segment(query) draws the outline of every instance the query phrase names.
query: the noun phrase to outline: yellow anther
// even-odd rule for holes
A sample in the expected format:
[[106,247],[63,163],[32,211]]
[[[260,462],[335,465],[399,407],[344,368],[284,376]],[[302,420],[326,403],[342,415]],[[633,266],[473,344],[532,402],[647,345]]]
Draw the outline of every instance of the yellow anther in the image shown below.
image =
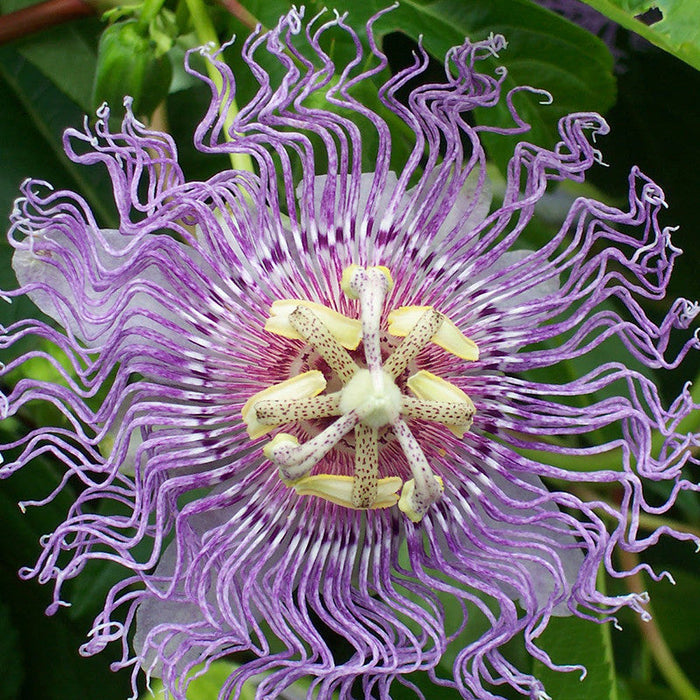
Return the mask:
[[[466,403],[471,413],[475,411],[473,403],[469,396],[458,387],[451,383],[425,370],[421,370],[409,378],[406,383],[411,392],[418,398],[424,400],[454,403]],[[457,437],[461,439],[469,425],[445,425]]]
[[320,371],[312,370],[269,387],[257,393],[248,399],[241,412],[242,417],[246,425],[249,436],[254,439],[263,435],[273,430],[275,426],[261,423],[257,418],[256,413],[253,409],[256,403],[262,400],[273,400],[288,401],[315,396],[322,392],[326,386],[326,380]]
[[[460,358],[473,361],[478,360],[479,352],[476,343],[465,336],[449,318],[445,317],[440,327],[431,340],[440,347]],[[426,306],[404,306],[393,310],[388,317],[388,331],[393,335],[401,337],[407,336],[425,312],[432,307]]]
[[353,277],[356,271],[362,269],[359,265],[353,264],[344,269],[341,279],[341,288],[348,297],[353,298],[357,298],[357,295],[351,287]]
[[[415,480],[412,479],[405,482],[402,489],[401,495],[398,501],[398,507],[412,522],[417,523],[421,521],[424,516],[426,511],[426,507],[420,508],[415,502]],[[434,475],[432,477],[439,483],[440,493],[444,492],[444,485],[441,477]],[[433,504],[427,504],[428,507]]]
[[[354,477],[350,476],[329,474],[318,474],[304,477],[288,484],[294,488],[299,495],[311,495],[318,496],[341,506],[357,509],[352,502],[352,496]],[[401,488],[402,482],[399,477],[386,477],[378,480],[377,494],[374,501],[368,508],[373,509],[386,508],[396,505],[399,500],[399,496],[396,492]]]
[[289,317],[294,310],[300,306],[310,309],[321,320],[338,342],[344,347],[352,350],[357,348],[362,337],[361,322],[357,319],[351,319],[330,308],[320,304],[303,300],[292,299],[276,300],[270,308],[270,316],[265,325],[265,330],[290,339],[303,339],[290,322]]

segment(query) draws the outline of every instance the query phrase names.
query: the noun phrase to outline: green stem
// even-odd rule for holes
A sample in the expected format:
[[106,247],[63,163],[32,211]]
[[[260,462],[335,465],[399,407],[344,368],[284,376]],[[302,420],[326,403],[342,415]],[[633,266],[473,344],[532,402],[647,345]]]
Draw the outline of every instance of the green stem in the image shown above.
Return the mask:
[[[610,671],[610,692],[608,700],[619,700],[618,686],[617,681],[617,675],[611,637],[610,624],[603,624],[601,630],[604,642],[604,656],[608,664]],[[596,584],[597,590],[604,595],[607,595],[607,582],[604,567],[602,566],[598,571]]]
[[[236,0],[218,0],[221,5],[223,6],[245,26],[251,31],[255,30],[260,23],[254,15],[253,15]],[[263,31],[267,31],[265,27],[262,27]]]
[[[185,0],[188,9],[192,18],[198,40],[203,44],[211,44],[216,48],[220,47],[216,32],[203,0]],[[249,154],[231,153],[229,155],[233,169],[253,171],[253,163]],[[207,60],[207,71],[216,88],[222,96],[221,104],[223,110],[224,98],[224,84],[223,77],[211,62]],[[228,141],[232,140],[229,132],[238,110],[235,101],[232,100],[224,120],[224,138]]]
[[[646,610],[653,618],[645,621],[638,617],[637,622],[658,669],[661,674],[680,700],[700,700],[700,693],[687,677],[673,655],[660,630],[654,621],[651,606],[647,603]],[[633,593],[640,594],[646,589],[640,573],[636,573],[626,579],[628,589]],[[639,564],[638,555],[618,549],[618,555],[623,566],[628,570],[632,569]]]
[[143,4],[140,10],[138,22],[140,27],[145,29],[155,18],[166,0],[144,0]]

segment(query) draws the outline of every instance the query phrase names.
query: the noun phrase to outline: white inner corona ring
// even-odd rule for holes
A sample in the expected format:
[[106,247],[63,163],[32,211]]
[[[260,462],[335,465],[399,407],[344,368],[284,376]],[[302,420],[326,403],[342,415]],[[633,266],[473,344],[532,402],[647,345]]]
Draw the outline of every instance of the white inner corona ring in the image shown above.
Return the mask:
[[[333,376],[343,387],[336,392],[324,393],[328,383],[322,371],[310,370],[257,393],[247,401],[241,412],[251,438],[257,438],[284,424],[335,417],[335,421],[302,445],[295,436],[280,431],[264,448],[263,453],[279,470],[280,478],[300,495],[314,495],[355,510],[396,506],[413,521],[418,523],[443,493],[442,479],[434,474],[421,447],[404,419],[414,418],[441,423],[460,439],[471,425],[475,409],[470,397],[455,385],[422,369],[405,381],[409,393],[403,393],[396,381],[422,349],[432,343],[467,361],[478,360],[478,347],[449,320],[432,307],[409,306],[395,309],[388,315],[388,332],[403,339],[384,361],[381,352],[381,319],[385,299],[393,284],[389,270],[383,267],[363,268],[354,264],[344,271],[340,285],[347,296],[359,301],[360,319],[351,319],[321,304],[292,298],[273,303],[265,330],[282,336],[305,341],[324,360]],[[378,438],[380,431],[392,430],[407,460],[413,478],[404,482],[399,476],[380,477]],[[354,431],[355,464],[353,476],[310,472],[349,432]],[[362,341],[366,367],[360,367],[349,351],[355,351]]]

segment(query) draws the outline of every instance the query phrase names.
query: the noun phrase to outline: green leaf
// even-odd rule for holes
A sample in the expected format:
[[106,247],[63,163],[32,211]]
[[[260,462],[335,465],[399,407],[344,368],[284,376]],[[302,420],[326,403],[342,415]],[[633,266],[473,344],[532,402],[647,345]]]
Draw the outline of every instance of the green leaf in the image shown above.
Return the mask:
[[[216,700],[222,687],[236,666],[231,663],[223,661],[214,661],[204,674],[193,679],[187,689],[186,700]],[[254,700],[255,694],[255,688],[252,683],[248,682],[244,686],[240,696],[240,700]],[[161,680],[156,680],[152,685],[153,693],[156,700],[160,700],[166,697]],[[142,696],[142,700],[154,697],[148,692]]]
[[[407,675],[406,679],[422,691],[425,697],[430,699],[435,698],[439,698],[439,700],[462,700],[463,696],[455,689],[451,687],[438,685],[434,683],[426,672],[414,672]],[[417,695],[413,689],[405,686],[399,682],[395,681],[391,687],[391,700],[417,700]]]
[[[96,54],[96,37],[102,29],[98,18],[86,18],[79,21],[75,21],[44,29],[13,43],[15,49],[68,97],[86,111],[91,111],[90,101]],[[6,14],[36,4],[35,0],[0,0],[0,14]]]
[[43,32],[19,48],[19,52],[68,97],[88,113],[92,113],[91,94],[96,54],[94,50],[74,26],[70,25],[61,28]]
[[69,595],[71,602],[71,606],[68,612],[72,620],[88,620],[94,618],[104,606],[104,602],[111,588],[125,578],[129,573],[124,566],[112,561],[104,560],[94,560],[89,562],[76,578],[70,582]]
[[[41,136],[34,129],[13,92],[0,76],[0,103],[3,107],[0,111],[0,134],[2,134],[2,166],[0,170],[0,218],[3,234],[7,228],[7,222],[14,199],[19,195],[19,185],[32,170],[46,178],[58,182],[66,181],[66,172],[62,165],[51,154],[41,142]],[[19,319],[36,316],[36,307],[27,296],[12,300],[11,305],[0,301],[0,313],[2,324],[7,325]],[[0,289],[8,290],[17,287],[17,281],[11,265],[13,249],[4,235],[0,239]],[[41,147],[34,148],[35,143]]]
[[[6,567],[4,560],[0,568],[0,595],[12,611],[13,621],[21,642],[21,652],[24,663],[24,679],[21,690],[21,698],[35,698],[43,700],[76,700],[80,698],[98,698],[102,700],[122,700],[129,695],[129,669],[116,674],[110,671],[109,664],[119,654],[119,649],[113,647],[97,657],[86,659],[79,655],[78,650],[88,630],[86,626],[74,626],[70,624],[66,615],[59,612],[54,618],[47,618],[43,611],[50,601],[50,591],[39,588],[35,582],[25,582],[18,579],[16,571]],[[0,688],[6,677],[6,665],[0,661],[3,678]],[[13,536],[12,530],[6,529],[4,539]]]
[[19,693],[22,683],[23,677],[22,654],[18,644],[18,633],[12,622],[8,606],[0,602],[0,666],[2,670],[2,683],[0,683],[0,700],[14,700],[19,697]]
[[675,696],[671,695],[669,689],[646,682],[637,680],[629,679],[620,682],[620,700],[675,700]]
[[617,700],[617,688],[611,657],[609,637],[609,630],[605,624],[599,624],[575,617],[554,617],[550,621],[546,629],[537,641],[538,645],[549,654],[553,662],[564,665],[578,664],[586,667],[587,673],[585,679],[581,680],[581,673],[577,671],[564,673],[550,669],[540,661],[535,661],[533,673],[544,685],[549,695],[556,700]]
[[[468,646],[488,632],[492,624],[479,606],[471,601],[465,601],[464,610],[459,599],[449,591],[433,590],[444,612],[446,636],[454,637],[447,646],[435,671],[436,677],[450,681],[454,679],[454,667],[457,656]],[[440,698],[440,700],[458,700],[461,696],[457,691],[447,686],[435,684],[426,672],[413,672],[406,678],[424,692],[426,698]],[[521,634],[501,646],[501,651],[515,667],[523,669],[529,668],[532,659],[528,656]],[[490,596],[475,589],[470,589],[469,594],[480,599],[485,607],[491,610],[492,615],[498,615],[498,605]],[[417,696],[411,689],[396,683],[392,687],[392,697],[396,700],[413,700]],[[417,606],[427,608],[426,601],[411,588],[401,589],[401,594],[411,601]],[[406,615],[400,615],[400,620],[418,635],[422,631],[418,622],[413,618]],[[401,568],[410,570],[411,566],[405,543],[399,551],[399,563]],[[518,693],[500,685],[497,690],[498,695],[506,698],[521,697]],[[455,585],[448,575],[433,572],[433,575],[440,576],[447,584]]]
[[[187,689],[186,696],[187,700],[217,700],[221,689],[228,678],[239,665],[226,661],[218,660],[213,662],[203,674],[193,679]],[[288,689],[278,696],[278,700],[299,700],[307,697],[310,686],[310,679],[301,679],[296,682]],[[155,700],[162,700],[166,697],[162,682],[157,678],[152,684],[153,694],[146,692],[141,696],[141,700],[151,700],[155,695]],[[243,700],[254,700],[258,682],[247,681],[244,685],[238,699]],[[333,696],[333,700],[337,700],[337,692]]]
[[[53,530],[63,519],[72,501],[72,496],[69,489],[65,489],[55,497],[53,501],[41,507],[30,507],[22,514],[17,502],[43,499],[58,485],[59,477],[48,460],[37,460],[30,466],[24,467],[2,484],[0,492],[0,521],[6,534],[3,539],[2,550],[5,563],[15,569],[33,562],[39,551],[39,537]],[[0,438],[4,443],[8,436],[0,432]]]
[[[700,70],[700,3],[696,0],[582,0],[586,3],[622,26],[642,36],[652,43]],[[635,17],[652,8],[660,9],[664,19],[651,25],[646,24]]]
[[[78,576],[70,581],[66,589],[66,597],[71,601],[70,616],[74,621],[90,620],[96,616],[102,608],[111,588],[131,574],[132,572],[120,564],[108,559],[93,559],[88,561]],[[131,515],[131,507],[110,499],[103,499],[97,507],[96,512],[103,517],[108,518],[113,516],[124,517]],[[150,538],[143,538],[130,549],[135,561],[143,562],[148,560],[152,551],[153,543]],[[134,528],[121,531],[124,537],[137,536]],[[109,554],[114,552],[106,547],[102,550]]]

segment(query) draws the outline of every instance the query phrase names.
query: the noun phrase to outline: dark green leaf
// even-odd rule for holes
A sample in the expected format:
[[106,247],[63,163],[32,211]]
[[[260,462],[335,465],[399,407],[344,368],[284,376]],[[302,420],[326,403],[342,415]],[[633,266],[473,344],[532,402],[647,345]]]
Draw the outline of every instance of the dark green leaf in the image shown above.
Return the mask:
[[[44,144],[41,135],[33,126],[25,111],[13,92],[0,76],[0,133],[3,137],[0,141],[0,212],[1,230],[5,232],[14,199],[18,196],[20,183],[32,172],[45,178],[60,183],[69,179],[64,167]],[[0,301],[0,317],[2,325],[8,325],[13,321],[35,315],[36,307],[27,297],[16,299],[10,304]],[[15,288],[17,284],[11,264],[13,250],[4,234],[0,239],[0,289],[7,290]]]
[[[14,48],[69,98],[87,112],[91,110],[90,101],[96,53],[96,37],[103,27],[96,17],[74,21],[40,31],[15,42]],[[35,0],[0,0],[0,13],[4,14],[36,4]]]
[[22,683],[23,675],[22,654],[18,644],[18,633],[13,624],[8,607],[0,601],[0,669],[2,669],[2,681],[0,685],[0,700],[14,700],[19,697],[19,693]]
[[611,660],[608,627],[575,617],[556,617],[551,619],[546,629],[537,642],[539,646],[547,652],[554,663],[565,665],[579,664],[586,667],[587,673],[585,679],[581,680],[581,671],[576,671],[565,673],[554,671],[539,661],[535,661],[533,673],[543,683],[549,695],[556,700],[617,700],[616,682]]
[[[0,52],[0,82],[4,81],[3,89],[11,94],[14,104],[18,103],[22,111],[7,119],[10,124],[18,118],[24,119],[25,127],[36,135],[34,139],[23,137],[20,142],[22,148],[29,152],[20,160],[25,169],[11,168],[13,178],[33,176],[39,178],[43,177],[46,170],[42,165],[42,160],[47,159],[52,163],[48,170],[59,175],[58,182],[53,182],[54,187],[64,185],[81,193],[91,204],[100,223],[107,227],[115,227],[115,215],[111,195],[111,186],[105,173],[96,168],[87,169],[70,161],[63,151],[62,142],[63,131],[69,126],[78,127],[82,124],[84,113],[81,108],[55,88],[52,83],[15,51],[4,47]],[[14,150],[14,146],[2,141],[2,157],[3,167],[7,162],[4,149]],[[36,163],[36,167],[31,167],[27,172],[26,165]]]
[[95,64],[95,50],[77,30],[73,25],[45,32],[20,45],[19,52],[69,98],[88,114],[92,111],[90,98]]
[[[67,588],[67,596],[72,604],[69,613],[72,619],[78,621],[85,620],[89,621],[97,615],[102,608],[111,588],[132,573],[122,565],[108,559],[91,559],[77,577],[72,580]],[[100,503],[96,510],[101,516],[110,517],[115,515],[128,517],[131,513],[131,509],[125,505],[105,498]],[[131,553],[136,561],[146,562],[152,554],[152,541],[148,538],[143,538],[131,549]],[[134,528],[122,532],[124,536],[136,535]],[[111,554],[110,548],[105,548],[105,552]]]
[[[88,630],[87,625],[75,626],[69,624],[68,617],[60,612],[52,618],[47,618],[43,612],[50,601],[50,591],[41,588],[34,582],[23,582],[17,578],[16,571],[7,569],[3,564],[0,568],[0,597],[9,604],[21,644],[21,651],[24,662],[24,679],[20,696],[29,700],[75,700],[79,698],[98,698],[102,700],[122,700],[129,695],[129,671],[116,675],[110,671],[109,664],[119,652],[115,647],[98,657],[87,659],[80,657],[78,650]],[[14,534],[8,529],[5,537],[10,537]],[[4,663],[1,668],[4,676],[5,668]]]
[[[22,698],[48,700],[75,700],[79,698],[99,698],[103,700],[121,700],[128,695],[129,672],[116,676],[109,670],[110,657],[120,652],[115,648],[97,658],[87,660],[79,657],[78,648],[84,642],[89,626],[84,620],[80,625],[73,625],[65,611],[61,610],[50,619],[43,613],[51,601],[50,587],[39,587],[35,581],[21,581],[16,574],[21,567],[34,564],[38,556],[40,536],[52,531],[63,519],[72,499],[70,488],[65,488],[52,502],[40,507],[30,507],[23,515],[16,504],[20,500],[43,498],[57,486],[58,478],[48,460],[38,460],[0,484],[0,520],[3,524],[2,553],[0,560],[0,599],[8,604],[19,639],[25,669],[22,690]],[[3,430],[14,429],[11,420],[3,424]],[[0,441],[4,442],[8,436],[0,434]],[[1,663],[0,667],[5,673],[5,665]]]
[[681,571],[674,569],[673,575],[676,585],[672,585],[669,581],[663,580],[659,582],[649,581],[647,587],[653,606],[654,614],[663,635],[670,648],[675,652],[679,652],[691,649],[700,643],[700,605],[687,605],[689,600],[694,600],[700,590],[700,576],[686,571]]
[[675,700],[675,698],[668,689],[654,684],[631,679],[620,682],[620,695],[619,700]]
[[[423,692],[424,696],[429,699],[436,698],[440,700],[462,700],[462,695],[455,689],[451,687],[438,685],[434,683],[426,672],[415,672],[407,675],[406,680],[414,685]],[[396,680],[391,687],[391,696],[392,700],[416,700],[417,696],[413,688],[405,686]]]
[[[17,502],[43,499],[58,485],[59,477],[49,461],[38,459],[30,466],[24,467],[5,481],[1,482],[0,499],[0,518],[5,532],[11,532],[13,536],[4,538],[2,550],[7,564],[11,561],[14,568],[32,563],[39,551],[39,537],[53,530],[63,519],[72,501],[71,489],[67,488],[57,495],[50,503],[40,507],[30,507],[22,514]],[[0,441],[5,442],[9,437],[2,431],[0,435]],[[5,461],[9,461],[6,454]]]

